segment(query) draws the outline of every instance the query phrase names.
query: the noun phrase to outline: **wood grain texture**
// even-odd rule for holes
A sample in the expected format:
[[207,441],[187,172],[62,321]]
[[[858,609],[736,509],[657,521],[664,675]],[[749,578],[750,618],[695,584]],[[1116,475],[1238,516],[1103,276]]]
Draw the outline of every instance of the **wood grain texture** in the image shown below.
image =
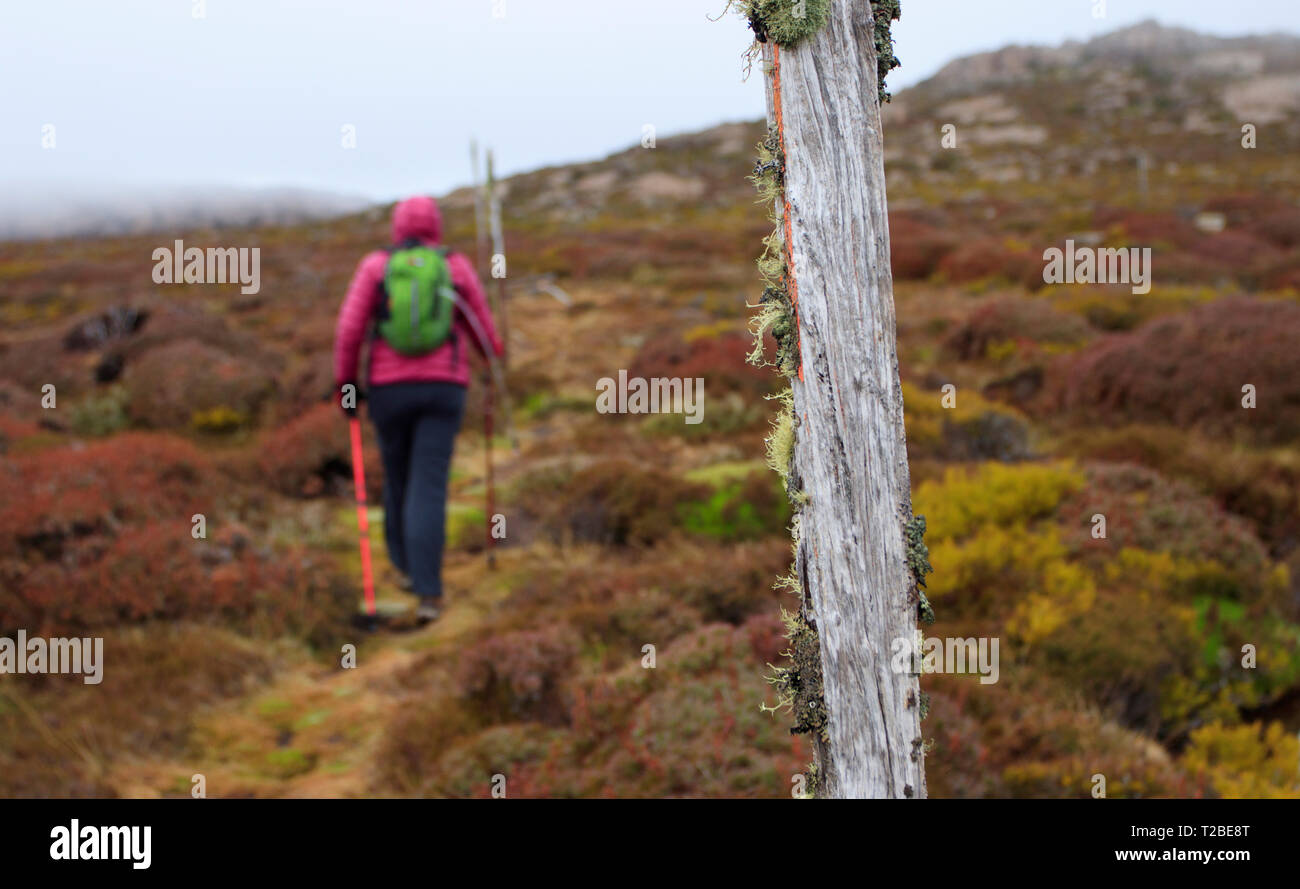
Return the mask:
[[810,498],[800,517],[796,569],[803,583],[809,616],[820,636],[829,742],[817,744],[823,797],[923,797],[926,792],[919,720],[918,678],[891,670],[891,646],[896,639],[915,636],[917,607],[907,563],[903,527],[911,516],[910,487],[898,366],[874,38],[869,0],[835,0],[827,27],[795,48],[779,51],[779,110],[769,96],[770,119],[780,111],[785,153],[785,203],[790,265],[796,284],[803,378],[792,381],[797,428],[792,478]]

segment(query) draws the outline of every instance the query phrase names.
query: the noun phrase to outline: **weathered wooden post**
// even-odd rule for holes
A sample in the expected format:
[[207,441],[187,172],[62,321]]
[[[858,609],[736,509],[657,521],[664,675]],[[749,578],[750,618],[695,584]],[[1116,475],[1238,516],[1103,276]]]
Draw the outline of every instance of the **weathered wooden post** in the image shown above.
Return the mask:
[[[490,227],[494,254],[502,249],[496,244],[500,239],[499,209],[495,193],[492,152],[489,148],[486,153],[487,173],[485,182],[479,179],[479,147],[476,140],[471,140],[471,159],[475,205],[476,271],[482,276],[484,265],[483,258],[488,249]],[[496,569],[494,527],[496,510],[493,454],[495,393],[495,383],[490,364],[493,359],[488,356],[489,367],[484,373],[484,444],[486,504],[485,517],[485,552],[488,569]],[[495,316],[501,321],[500,299],[493,301],[490,288],[487,292]],[[496,266],[495,256],[489,256],[488,271]],[[497,295],[503,298],[503,291],[498,287]],[[501,329],[503,343],[505,338],[504,325]],[[489,207],[491,207],[491,223],[489,227]]]
[[810,731],[816,756],[812,791],[824,797],[923,797],[926,793],[920,723],[922,700],[916,675],[890,669],[896,639],[915,639],[923,571],[927,569],[920,523],[913,521],[897,353],[879,99],[885,74],[894,64],[888,23],[898,15],[897,0],[746,0],[742,7],[763,46],[763,71],[767,79],[769,136],[762,145],[754,179],[764,197],[774,199],[776,226],[759,266],[766,284],[757,331],[771,330],[779,343],[777,366],[790,377],[791,392],[769,440],[769,460],[783,474],[797,511],[795,565],[786,583],[802,598],[799,612],[788,617],[793,663],[771,679],[793,711],[796,731]]
[[508,318],[506,288],[505,252],[501,218],[501,203],[498,184],[495,178],[493,152],[489,148],[487,155],[488,226],[491,240],[491,273],[496,282],[496,296],[494,310],[505,348],[501,360],[503,368],[508,369],[509,357]]
[[484,268],[484,258],[487,248],[486,207],[486,191],[480,175],[480,152],[478,143],[476,139],[471,139],[470,148],[472,175],[472,185],[474,196],[476,262],[476,270],[481,276]]

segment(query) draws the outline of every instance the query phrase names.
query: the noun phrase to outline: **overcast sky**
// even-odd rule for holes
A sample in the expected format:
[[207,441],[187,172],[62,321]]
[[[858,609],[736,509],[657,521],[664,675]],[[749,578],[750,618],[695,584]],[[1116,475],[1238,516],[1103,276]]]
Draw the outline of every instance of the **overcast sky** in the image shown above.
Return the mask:
[[[0,188],[202,184],[309,187],[386,199],[418,191],[439,193],[468,181],[470,136],[495,147],[505,173],[602,156],[640,141],[643,124],[653,124],[660,136],[763,114],[761,79],[742,80],[742,53],[749,41],[748,29],[735,13],[722,16],[723,0],[209,0],[5,0],[0,10]],[[1068,38],[1083,39],[1149,18],[1225,36],[1268,31],[1300,32],[1299,0],[1106,0],[1106,17],[1094,18],[1094,0],[903,0],[903,20],[894,27],[898,54],[905,64],[889,78],[895,90],[930,75],[952,58],[1013,43],[1057,44]],[[356,149],[342,148],[344,126],[355,127]],[[54,148],[41,147],[46,125],[53,125]]]

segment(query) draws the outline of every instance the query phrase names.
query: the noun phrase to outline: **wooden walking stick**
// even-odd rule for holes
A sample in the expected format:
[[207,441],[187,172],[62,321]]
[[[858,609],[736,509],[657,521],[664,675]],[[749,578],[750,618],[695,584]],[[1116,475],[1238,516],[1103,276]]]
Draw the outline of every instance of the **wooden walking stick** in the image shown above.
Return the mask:
[[496,564],[494,549],[495,539],[493,532],[495,509],[495,493],[493,460],[494,412],[494,385],[490,372],[485,377],[485,400],[484,421],[486,477],[485,550],[489,569],[495,570]]
[[472,139],[470,148],[472,177],[472,186],[474,195],[475,240],[476,254],[476,269],[481,276],[484,265],[484,258],[487,248],[486,211],[486,193],[485,186],[480,177],[480,152],[477,140]]
[[[504,245],[501,218],[501,204],[494,169],[494,153],[489,149],[487,153],[488,211],[488,222],[492,253],[490,270],[497,283],[496,290],[495,313],[501,333],[502,342],[505,349],[502,356],[502,364],[508,369],[509,350],[508,319],[505,282],[506,276]],[[496,274],[498,262],[502,263],[501,274]]]

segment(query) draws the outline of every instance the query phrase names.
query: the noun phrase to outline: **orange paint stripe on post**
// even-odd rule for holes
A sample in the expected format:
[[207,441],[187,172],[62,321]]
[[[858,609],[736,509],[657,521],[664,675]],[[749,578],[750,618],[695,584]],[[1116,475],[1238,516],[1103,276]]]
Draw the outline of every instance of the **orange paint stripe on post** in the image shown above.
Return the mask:
[[[791,209],[783,187],[782,191],[783,209],[783,230],[785,241],[788,289],[791,302],[796,334],[796,344],[799,349],[799,364],[797,376],[801,382],[804,378],[798,307],[798,292],[793,263]],[[780,79],[780,53],[778,45],[773,44],[773,102],[777,131],[784,165],[786,158]]]
[[373,616],[376,612],[367,511],[367,503],[360,421],[356,416],[349,419],[355,496],[357,507],[357,513],[360,553],[363,576],[363,587],[367,614]]

